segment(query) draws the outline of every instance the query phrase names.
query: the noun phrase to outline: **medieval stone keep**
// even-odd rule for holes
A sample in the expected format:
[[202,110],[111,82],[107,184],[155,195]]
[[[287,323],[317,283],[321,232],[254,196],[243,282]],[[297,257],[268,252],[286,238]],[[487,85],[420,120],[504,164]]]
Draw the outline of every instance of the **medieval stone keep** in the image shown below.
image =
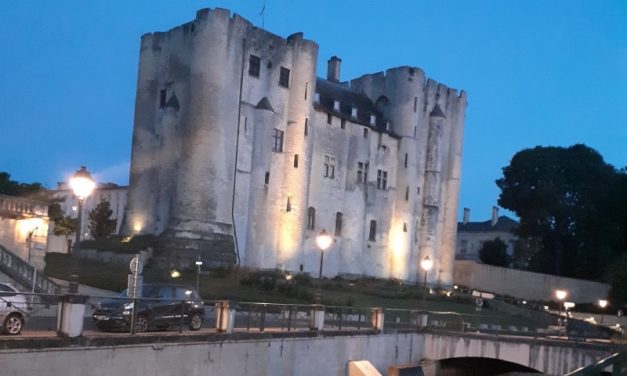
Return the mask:
[[418,263],[428,255],[435,263],[427,278],[430,284],[452,285],[466,94],[429,80],[418,67],[399,67],[341,82],[339,57],[330,58],[326,79],[317,77],[318,45],[297,33],[284,39],[252,25],[249,21],[222,9],[198,11],[196,19],[166,32],[150,33],[142,36],[136,104],[126,231],[130,234],[156,234],[161,239],[156,255],[181,265],[201,258],[207,263],[234,263],[257,268],[274,268],[318,274],[320,252],[314,240],[323,228],[335,237],[324,258],[324,276],[350,274],[409,280],[423,279]]

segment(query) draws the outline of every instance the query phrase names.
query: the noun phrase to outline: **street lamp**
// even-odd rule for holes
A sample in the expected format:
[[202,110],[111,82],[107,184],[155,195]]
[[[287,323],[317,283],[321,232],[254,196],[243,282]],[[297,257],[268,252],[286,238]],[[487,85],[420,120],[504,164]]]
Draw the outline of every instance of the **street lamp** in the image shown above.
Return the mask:
[[568,295],[568,291],[559,289],[555,291],[555,295],[558,300],[558,311],[559,317],[558,324],[560,324],[562,319],[561,318],[561,308],[562,302],[566,297]]
[[322,304],[322,296],[321,289],[322,281],[323,259],[324,251],[331,245],[332,241],[331,237],[324,228],[317,237],[316,242],[320,250],[320,262],[318,284],[318,290],[316,298],[316,304]]
[[72,293],[78,293],[78,286],[79,282],[78,277],[78,262],[77,258],[80,251],[80,237],[82,229],[82,216],[83,204],[85,200],[93,191],[96,185],[91,175],[87,170],[85,166],[81,166],[81,168],[74,174],[69,183],[78,201],[78,211],[77,224],[74,248],[72,252],[72,272],[70,277],[69,292]]
[[605,308],[608,304],[608,301],[604,299],[600,299],[599,301],[598,299],[598,304],[601,309],[602,309],[601,316],[600,324],[603,325],[603,316],[604,312],[603,312]]
[[432,269],[434,264],[432,260],[427,255],[420,263],[421,268],[424,270],[424,280],[423,289],[424,287],[423,297],[422,308],[425,309],[426,307],[426,300],[427,286],[426,287],[427,280],[427,276],[428,272]]
[[201,267],[203,263],[201,260],[197,260],[195,263],[195,264],[197,267],[196,286],[196,290],[199,294],[200,293],[199,284],[199,279],[201,268]]

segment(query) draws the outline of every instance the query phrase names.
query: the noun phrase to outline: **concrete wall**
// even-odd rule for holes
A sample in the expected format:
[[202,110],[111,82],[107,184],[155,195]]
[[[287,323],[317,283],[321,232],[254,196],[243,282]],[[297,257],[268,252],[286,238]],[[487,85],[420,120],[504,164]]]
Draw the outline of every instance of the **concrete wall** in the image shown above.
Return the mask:
[[593,302],[607,297],[610,286],[602,283],[556,276],[517,270],[476,263],[472,261],[456,260],[454,271],[454,283],[460,285],[483,291],[507,295],[530,300],[540,300],[549,301],[556,300],[554,293],[557,288],[569,291],[566,301],[571,301],[576,303]]
[[95,375],[112,376],[123,374],[136,375],[226,375],[266,375],[289,376],[346,375],[348,360],[368,360],[384,375],[388,366],[400,364],[430,364],[441,359],[461,357],[484,357],[500,359],[528,366],[550,375],[560,375],[609,356],[609,349],[565,343],[535,343],[519,339],[515,341],[499,338],[478,337],[470,335],[444,335],[424,333],[401,334],[340,336],[305,338],[269,338],[264,339],[204,341],[191,343],[159,343],[116,346],[0,350],[0,360],[3,375],[63,376]]

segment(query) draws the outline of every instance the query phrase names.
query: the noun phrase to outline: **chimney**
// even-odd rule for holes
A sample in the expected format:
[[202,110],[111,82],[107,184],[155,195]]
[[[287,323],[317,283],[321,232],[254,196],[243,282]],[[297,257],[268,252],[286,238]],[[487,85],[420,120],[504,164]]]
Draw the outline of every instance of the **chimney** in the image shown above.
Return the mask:
[[463,211],[463,225],[464,225],[468,224],[469,220],[470,213],[470,209],[468,208],[464,208]]
[[494,226],[497,224],[498,220],[498,215],[499,209],[497,206],[493,206],[492,209],[492,216],[491,225]]
[[340,72],[341,62],[342,60],[336,56],[332,56],[328,61],[327,78],[328,81],[337,82],[341,81],[340,80]]

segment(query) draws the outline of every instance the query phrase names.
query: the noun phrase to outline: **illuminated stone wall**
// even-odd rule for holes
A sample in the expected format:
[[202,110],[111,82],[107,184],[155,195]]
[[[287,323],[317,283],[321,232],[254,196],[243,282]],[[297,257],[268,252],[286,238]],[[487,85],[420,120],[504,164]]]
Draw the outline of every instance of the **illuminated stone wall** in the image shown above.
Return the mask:
[[[353,274],[416,280],[418,260],[428,255],[436,260],[429,282],[451,285],[461,151],[466,96],[426,78],[419,68],[401,67],[339,83],[340,59],[331,59],[328,79],[316,78],[317,44],[297,33],[285,39],[260,29],[240,17],[221,9],[199,11],[195,20],[166,32],[143,35],[141,45],[126,230],[130,234],[160,234],[168,246],[163,251],[193,259],[200,256],[210,263],[220,254],[232,252],[242,265],[317,273],[320,258],[314,239],[323,228],[336,237],[325,258],[324,275]],[[280,82],[285,69],[289,70],[288,82]],[[278,136],[283,140],[280,148],[276,149]],[[368,165],[367,180],[363,168]]]

